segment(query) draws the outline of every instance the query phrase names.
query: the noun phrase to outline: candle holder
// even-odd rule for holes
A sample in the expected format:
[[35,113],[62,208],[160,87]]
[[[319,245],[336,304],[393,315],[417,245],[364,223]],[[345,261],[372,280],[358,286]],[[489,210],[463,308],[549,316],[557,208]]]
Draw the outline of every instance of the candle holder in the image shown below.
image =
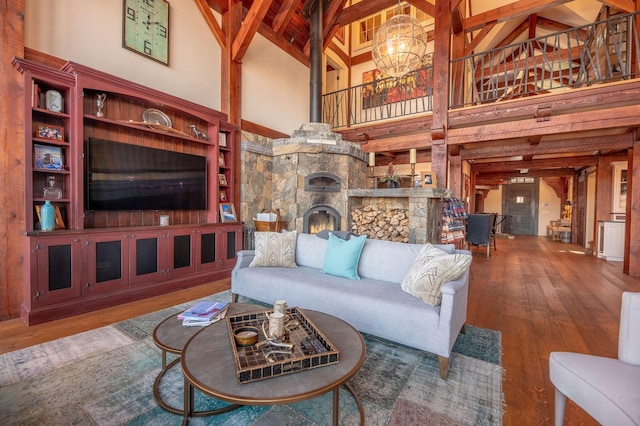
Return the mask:
[[412,188],[415,187],[415,175],[416,177],[415,170],[415,163],[411,163],[410,166],[411,166],[411,170],[410,174],[411,178],[411,186]]
[[372,189],[376,189],[377,187],[377,180],[374,175],[374,166],[369,166],[369,176],[371,180]]

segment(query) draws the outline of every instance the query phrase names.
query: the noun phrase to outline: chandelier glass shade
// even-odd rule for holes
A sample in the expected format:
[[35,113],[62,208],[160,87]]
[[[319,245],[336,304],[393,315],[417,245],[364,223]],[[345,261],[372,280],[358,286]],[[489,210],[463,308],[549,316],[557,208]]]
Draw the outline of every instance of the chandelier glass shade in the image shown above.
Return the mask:
[[418,68],[422,65],[423,58],[426,53],[426,35],[422,26],[418,20],[408,15],[398,14],[385,21],[378,29],[374,36],[372,56],[377,68],[386,75],[393,77],[400,77]]

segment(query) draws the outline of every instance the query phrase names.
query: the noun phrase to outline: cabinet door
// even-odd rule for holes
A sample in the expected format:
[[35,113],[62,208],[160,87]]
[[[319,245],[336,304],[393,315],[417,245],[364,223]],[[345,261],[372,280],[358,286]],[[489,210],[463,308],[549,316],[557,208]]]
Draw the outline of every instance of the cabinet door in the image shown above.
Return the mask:
[[210,228],[197,229],[196,233],[196,249],[197,267],[199,272],[204,271],[211,271],[219,269],[222,263],[218,260],[220,234],[217,228]]
[[41,306],[53,304],[75,299],[81,295],[81,290],[83,261],[81,240],[76,237],[54,237],[50,238],[37,238],[31,254],[35,255],[36,277],[31,277],[32,306]]
[[86,261],[86,280],[83,284],[83,292],[86,294],[97,294],[111,291],[128,286],[129,257],[128,252],[129,247],[126,240],[120,235],[89,235],[84,242]]
[[232,226],[225,226],[221,231],[221,241],[222,249],[219,255],[222,263],[222,268],[233,268],[236,262],[237,252],[242,249],[242,225]]
[[167,247],[166,243],[167,239],[166,235],[151,231],[149,232],[139,232],[128,235],[128,247],[130,260],[129,267],[129,280],[132,285],[139,284],[151,283],[165,280],[167,273],[167,264],[166,260]]
[[195,244],[196,236],[193,230],[186,229],[178,231],[174,230],[169,231],[166,235],[165,242],[167,246],[167,261],[169,265],[167,272],[168,276],[172,278],[190,274],[196,272],[196,249]]

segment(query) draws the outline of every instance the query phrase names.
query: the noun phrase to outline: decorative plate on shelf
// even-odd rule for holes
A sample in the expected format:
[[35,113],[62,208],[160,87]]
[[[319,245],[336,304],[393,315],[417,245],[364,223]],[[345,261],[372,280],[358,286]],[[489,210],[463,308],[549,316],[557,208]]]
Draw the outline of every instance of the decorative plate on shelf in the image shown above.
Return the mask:
[[165,126],[171,128],[172,126],[172,122],[170,118],[163,112],[157,109],[150,108],[143,111],[143,121],[147,123],[160,125]]

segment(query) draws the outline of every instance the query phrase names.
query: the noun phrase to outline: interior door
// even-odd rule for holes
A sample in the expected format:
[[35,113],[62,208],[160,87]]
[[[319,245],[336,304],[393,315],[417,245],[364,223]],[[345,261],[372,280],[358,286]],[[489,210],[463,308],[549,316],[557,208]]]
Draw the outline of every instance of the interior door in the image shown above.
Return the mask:
[[509,215],[511,228],[510,230],[503,229],[504,232],[516,235],[538,235],[538,183],[537,180],[533,183],[523,183],[503,185],[502,211],[504,215]]

